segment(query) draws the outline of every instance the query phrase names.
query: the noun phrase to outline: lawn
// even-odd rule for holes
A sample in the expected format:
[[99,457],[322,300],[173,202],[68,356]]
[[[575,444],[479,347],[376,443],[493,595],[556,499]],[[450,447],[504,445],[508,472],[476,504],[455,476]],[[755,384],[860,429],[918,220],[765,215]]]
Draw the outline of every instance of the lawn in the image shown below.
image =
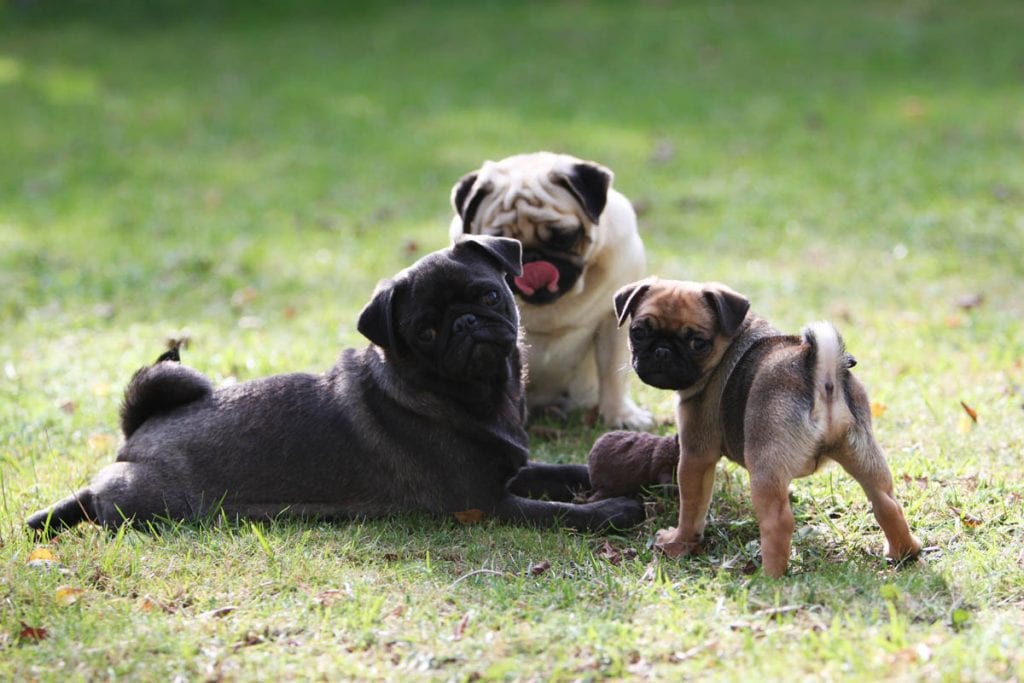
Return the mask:
[[[1018,2],[523,2],[242,2],[0,1],[0,680],[481,679],[1021,680],[1024,676],[1024,19]],[[798,533],[788,576],[773,581],[756,570],[757,534],[744,470],[720,464],[705,555],[677,561],[653,555],[649,540],[675,518],[676,500],[652,493],[647,523],[624,533],[592,535],[410,517],[352,524],[302,523],[180,525],[157,536],[82,527],[40,546],[23,529],[26,515],[77,488],[116,455],[119,393],[135,369],[157,357],[170,337],[191,339],[183,358],[218,381],[329,367],[342,347],[365,344],[354,323],[376,282],[446,243],[450,186],[485,159],[538,149],[564,150],[608,165],[638,210],[652,274],[719,280],[750,296],[757,311],[788,331],[822,317],[838,323],[874,401],[875,424],[911,525],[930,550],[919,562],[895,569],[882,558],[882,538],[861,491],[838,468],[794,483]],[[580,415],[530,429],[537,459],[580,462],[601,429]],[[672,396],[634,383],[635,393],[671,434]]]

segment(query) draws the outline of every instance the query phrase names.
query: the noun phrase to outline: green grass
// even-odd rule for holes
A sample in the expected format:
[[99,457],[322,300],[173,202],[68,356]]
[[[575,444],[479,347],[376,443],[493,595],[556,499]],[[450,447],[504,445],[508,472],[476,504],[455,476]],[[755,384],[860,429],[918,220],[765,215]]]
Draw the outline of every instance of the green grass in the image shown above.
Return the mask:
[[[1016,2],[798,3],[293,3],[65,2],[31,0],[0,5],[0,679],[589,679],[605,678],[1018,680],[1024,676],[1024,325],[1024,9]],[[547,147],[607,163],[638,208],[653,274],[724,281],[750,296],[757,310],[788,331],[823,316],[838,321],[874,401],[886,409],[875,421],[911,525],[934,552],[900,571],[881,560],[881,539],[862,494],[838,469],[795,483],[798,534],[790,574],[778,582],[749,571],[758,536],[742,470],[721,465],[704,556],[675,562],[652,556],[649,539],[675,517],[675,501],[652,496],[648,523],[621,535],[599,536],[410,518],[353,524],[181,525],[156,536],[80,528],[53,544],[60,570],[31,567],[24,516],[73,490],[115,456],[119,392],[133,371],[160,353],[166,336],[191,336],[185,360],[218,380],[328,367],[342,347],[364,344],[353,323],[376,282],[446,242],[449,187],[484,159]],[[580,462],[599,431],[577,418],[533,432],[537,458]],[[636,394],[671,429],[671,395],[638,386]],[[62,605],[61,585],[83,590],[74,604]],[[47,629],[43,640],[19,637],[24,625]],[[980,307],[960,307],[965,295],[981,295]],[[970,423],[961,400],[979,413]]]

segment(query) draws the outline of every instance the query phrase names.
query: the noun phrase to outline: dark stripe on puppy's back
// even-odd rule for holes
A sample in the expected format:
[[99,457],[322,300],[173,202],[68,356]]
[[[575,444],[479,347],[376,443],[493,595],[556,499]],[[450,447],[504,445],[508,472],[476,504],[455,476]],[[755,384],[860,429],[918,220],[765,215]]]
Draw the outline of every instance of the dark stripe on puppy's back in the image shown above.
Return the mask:
[[738,464],[744,465],[744,429],[748,396],[755,378],[766,357],[781,348],[796,346],[802,342],[800,338],[787,335],[776,335],[762,338],[753,343],[740,359],[726,381],[721,400],[720,413],[723,426],[726,449],[725,455]]

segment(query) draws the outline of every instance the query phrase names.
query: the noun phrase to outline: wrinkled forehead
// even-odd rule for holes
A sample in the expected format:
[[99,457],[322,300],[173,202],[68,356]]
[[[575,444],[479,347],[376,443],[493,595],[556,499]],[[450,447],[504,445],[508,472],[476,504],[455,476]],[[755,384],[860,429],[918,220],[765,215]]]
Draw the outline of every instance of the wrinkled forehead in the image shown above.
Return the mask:
[[694,283],[680,282],[662,282],[652,287],[642,301],[637,310],[636,318],[643,317],[660,329],[677,329],[688,327],[714,332],[715,322],[713,311],[703,295],[703,289]]
[[495,166],[490,168],[484,181],[490,181],[495,189],[485,198],[478,217],[482,225],[502,225],[524,218],[535,223],[550,223],[563,219],[568,215],[582,217],[582,209],[570,191],[551,180],[549,171],[538,172],[528,168]]
[[395,276],[395,281],[406,281],[414,293],[430,292],[436,290],[456,290],[482,278],[500,277],[501,273],[497,264],[476,250],[468,249],[456,250],[450,248],[425,255],[413,264]]

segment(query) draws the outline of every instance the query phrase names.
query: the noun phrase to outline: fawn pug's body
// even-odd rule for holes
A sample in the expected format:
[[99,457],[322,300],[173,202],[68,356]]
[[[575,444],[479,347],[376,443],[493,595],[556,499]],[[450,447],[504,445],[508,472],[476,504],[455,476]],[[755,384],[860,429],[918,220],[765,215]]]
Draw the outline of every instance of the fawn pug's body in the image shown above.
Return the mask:
[[750,311],[748,299],[721,284],[647,279],[623,287],[614,298],[620,325],[629,317],[633,367],[641,379],[652,386],[678,391],[677,419],[680,447],[678,474],[680,509],[677,527],[658,531],[656,546],[671,556],[686,555],[699,547],[711,498],[716,464],[723,454],[749,470],[752,500],[760,528],[763,569],[776,578],[787,570],[794,520],[787,495],[791,479],[811,474],[829,459],[837,462],[862,485],[887,540],[887,555],[896,560],[917,554],[922,545],[911,533],[895,495],[890,472],[872,432],[867,392],[850,371],[855,361],[847,354],[838,332],[828,322],[808,325],[800,336],[784,335]]

